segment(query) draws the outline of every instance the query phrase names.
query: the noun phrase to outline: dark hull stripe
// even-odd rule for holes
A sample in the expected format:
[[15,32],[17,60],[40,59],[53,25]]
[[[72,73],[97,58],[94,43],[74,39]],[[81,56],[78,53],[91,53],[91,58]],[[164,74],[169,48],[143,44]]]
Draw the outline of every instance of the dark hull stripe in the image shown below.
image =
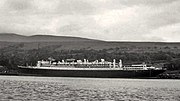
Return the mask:
[[40,69],[20,68],[20,75],[24,75],[41,76],[49,76],[66,77],[91,77],[108,78],[133,78],[150,77],[155,77],[159,74],[164,72],[164,70],[138,70],[134,71],[134,70],[129,71],[123,70],[56,70],[44,69]]

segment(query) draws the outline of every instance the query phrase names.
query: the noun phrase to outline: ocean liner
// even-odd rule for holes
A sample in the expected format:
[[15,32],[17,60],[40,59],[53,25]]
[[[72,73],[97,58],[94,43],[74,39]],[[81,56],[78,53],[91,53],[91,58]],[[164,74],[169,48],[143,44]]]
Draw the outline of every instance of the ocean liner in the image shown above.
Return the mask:
[[121,59],[117,64],[115,59],[113,59],[113,62],[106,61],[103,59],[101,59],[100,63],[98,60],[92,61],[94,62],[89,62],[88,60],[84,59],[84,61],[81,60],[69,59],[58,61],[53,60],[55,59],[51,59],[47,61],[42,60],[37,62],[37,66],[19,66],[20,75],[42,76],[50,76],[69,77],[89,77],[108,78],[142,78],[155,77],[159,74],[164,72],[165,70],[161,69],[163,68],[158,68],[151,66],[147,66],[145,63],[136,65],[123,65]]

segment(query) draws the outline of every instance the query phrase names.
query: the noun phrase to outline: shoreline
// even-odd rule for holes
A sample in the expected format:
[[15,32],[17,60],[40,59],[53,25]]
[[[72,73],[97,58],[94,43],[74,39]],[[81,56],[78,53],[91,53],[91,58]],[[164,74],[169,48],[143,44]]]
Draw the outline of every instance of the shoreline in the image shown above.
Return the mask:
[[[34,77],[63,77],[61,76],[48,76],[34,75],[22,74],[18,73],[20,74],[16,73],[0,73],[0,76],[22,76],[29,77],[27,76]],[[123,78],[119,77],[119,78],[118,77],[114,78],[113,77],[109,77],[108,79],[168,79],[179,80],[180,78],[166,78],[152,77],[137,77],[127,78]],[[99,79],[103,77],[72,77],[75,78],[99,78]],[[65,76],[62,78],[68,78],[70,77],[65,77]]]

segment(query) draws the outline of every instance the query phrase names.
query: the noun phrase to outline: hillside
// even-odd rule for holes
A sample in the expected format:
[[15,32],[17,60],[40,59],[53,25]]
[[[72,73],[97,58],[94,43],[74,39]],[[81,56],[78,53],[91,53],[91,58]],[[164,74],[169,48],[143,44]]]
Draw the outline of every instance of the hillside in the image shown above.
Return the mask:
[[14,34],[2,34],[1,32],[0,37],[0,49],[11,47],[16,47],[16,49],[29,50],[40,48],[47,49],[52,49],[56,51],[65,50],[74,50],[83,49],[88,50],[92,49],[97,50],[102,50],[104,49],[108,51],[109,52],[115,51],[126,52],[130,52],[130,53],[134,52],[138,53],[151,52],[159,52],[157,51],[169,52],[180,53],[180,43],[173,43],[153,42],[113,42],[96,40],[84,38],[74,37],[60,36],[40,35],[29,36],[25,36]]
[[45,35],[41,35],[25,36],[12,33],[0,33],[0,41],[9,42],[75,42],[90,41],[98,41],[96,40],[89,39],[85,38],[75,37],[59,36]]

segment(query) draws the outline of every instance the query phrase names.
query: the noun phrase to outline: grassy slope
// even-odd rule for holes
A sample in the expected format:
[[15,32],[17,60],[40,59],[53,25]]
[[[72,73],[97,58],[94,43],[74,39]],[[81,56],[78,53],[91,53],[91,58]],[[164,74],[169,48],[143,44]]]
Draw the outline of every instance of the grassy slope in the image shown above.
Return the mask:
[[37,49],[38,47],[48,49],[52,48],[57,51],[60,50],[67,50],[86,49],[92,49],[97,50],[108,49],[109,51],[110,52],[115,50],[113,49],[116,49],[123,52],[138,52],[136,53],[143,52],[152,52],[163,51],[167,52],[168,51],[176,53],[179,53],[180,51],[180,43],[169,43],[151,42],[110,42],[95,40],[83,38],[75,37],[56,36],[44,35],[27,36],[23,36],[15,34],[0,34],[0,49],[7,47],[17,47],[17,49],[29,50],[33,49]]
[[89,42],[0,42],[0,49],[7,47],[10,47],[15,46],[20,49],[26,50],[37,49],[39,45],[39,48],[52,48],[56,50],[56,51],[61,50],[66,50],[91,49],[97,50],[108,49],[109,51],[116,49],[117,49],[123,52],[138,52],[136,53],[143,52],[154,52],[161,51],[168,52],[168,51],[176,53],[180,53],[180,44],[178,43],[148,43],[140,42],[142,43],[132,42],[118,42],[114,43],[114,42],[91,41]]

